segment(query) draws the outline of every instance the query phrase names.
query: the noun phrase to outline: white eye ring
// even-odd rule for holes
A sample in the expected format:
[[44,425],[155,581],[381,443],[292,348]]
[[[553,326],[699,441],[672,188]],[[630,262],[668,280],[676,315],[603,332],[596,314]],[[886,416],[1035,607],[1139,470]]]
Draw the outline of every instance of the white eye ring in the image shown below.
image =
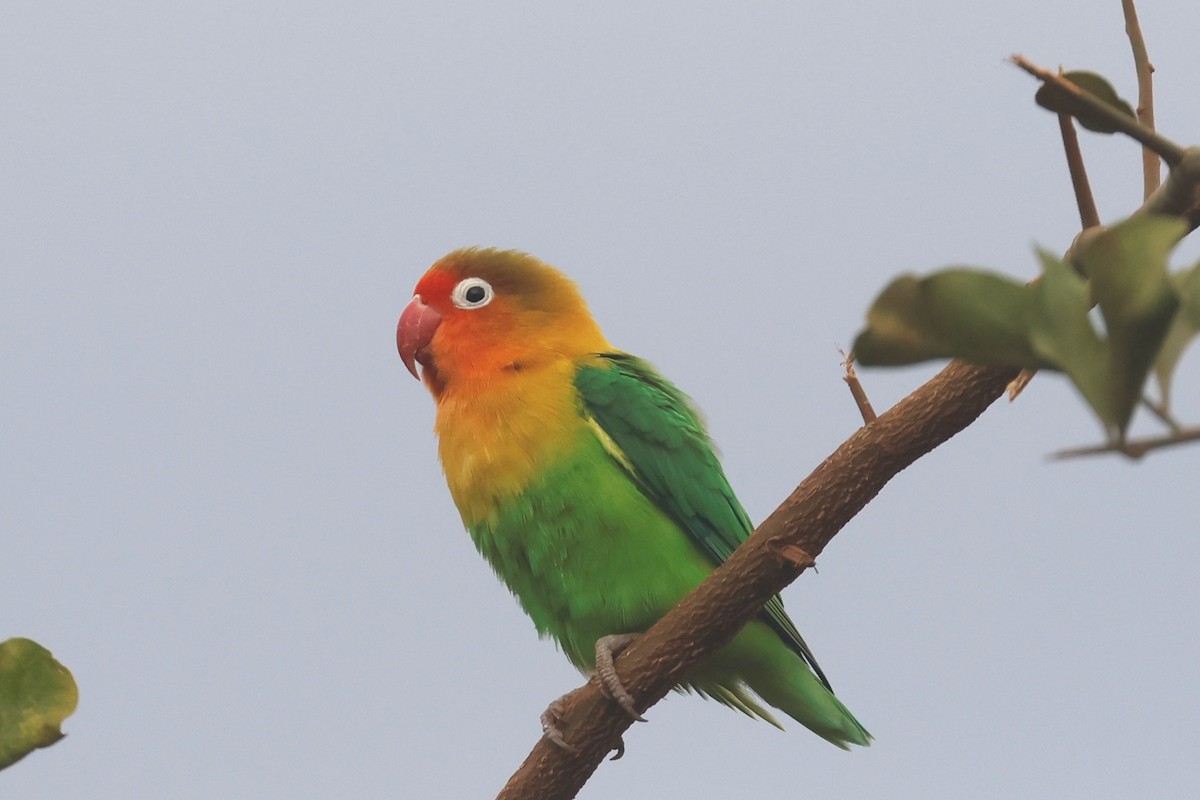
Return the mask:
[[456,307],[469,310],[483,307],[489,304],[494,298],[495,294],[493,289],[489,283],[481,278],[472,277],[461,280],[454,288],[451,294],[451,299]]

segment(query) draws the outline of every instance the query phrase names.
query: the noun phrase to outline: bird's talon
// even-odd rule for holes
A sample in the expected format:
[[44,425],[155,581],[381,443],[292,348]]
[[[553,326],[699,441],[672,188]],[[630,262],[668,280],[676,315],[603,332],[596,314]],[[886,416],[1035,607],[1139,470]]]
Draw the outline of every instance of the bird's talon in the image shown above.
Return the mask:
[[613,761],[619,760],[625,754],[625,746],[623,737],[619,737],[616,747],[612,748],[617,752],[608,760]]
[[621,692],[607,695],[613,700],[622,708],[630,718],[636,722],[645,722],[647,721],[638,711],[631,696],[622,690]]
[[568,752],[573,752],[574,748],[567,743],[558,725],[564,709],[564,700],[570,693],[552,702],[540,716],[540,721],[544,736],[555,745]]
[[646,721],[637,710],[633,698],[625,689],[616,673],[614,662],[615,657],[637,638],[638,634],[627,633],[606,636],[597,640],[595,647],[596,678],[603,694],[621,707],[632,720],[642,722]]

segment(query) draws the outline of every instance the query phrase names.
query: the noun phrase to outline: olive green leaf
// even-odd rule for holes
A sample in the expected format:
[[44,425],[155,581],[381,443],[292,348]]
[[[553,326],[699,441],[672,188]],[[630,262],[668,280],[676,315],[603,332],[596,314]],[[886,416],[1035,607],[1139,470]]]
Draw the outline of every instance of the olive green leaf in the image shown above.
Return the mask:
[[[1083,275],[1049,253],[1040,253],[1044,271],[1041,280],[1025,285],[991,273],[961,268],[948,269],[923,278],[902,275],[887,286],[868,311],[867,325],[854,342],[855,355],[863,366],[905,364],[934,358],[957,357],[973,363],[1059,370],[1067,374],[1112,436],[1123,436],[1153,367],[1166,393],[1180,351],[1200,329],[1200,266],[1172,279],[1167,270],[1168,254],[1185,232],[1185,223],[1166,216],[1138,215],[1107,229],[1095,229],[1079,239],[1071,260]],[[1097,304],[1104,329],[1098,332],[1089,311]]]
[[1149,372],[1157,357],[1180,304],[1167,269],[1168,255],[1186,231],[1185,223],[1174,218],[1151,215],[1138,215],[1102,232],[1079,250],[1074,257],[1090,278],[1092,294],[1099,306],[1107,329],[1108,371],[1108,389],[1111,405],[1112,421],[1123,435],[1142,393]]
[[1155,376],[1159,386],[1162,409],[1168,413],[1170,409],[1170,394],[1173,375],[1183,352],[1200,331],[1200,262],[1189,269],[1172,275],[1172,283],[1180,302],[1180,307],[1165,338],[1154,365]]
[[[1044,83],[1035,93],[1035,103],[1053,112],[1067,114],[1076,118],[1082,126],[1094,132],[1111,134],[1117,131],[1109,122],[1082,104],[1076,95],[1049,83]],[[1069,71],[1061,76],[1097,99],[1115,108],[1120,112],[1136,119],[1136,116],[1130,104],[1121,98],[1106,79],[1096,73],[1084,71]]]
[[975,363],[1035,365],[1037,360],[1029,346],[1026,334],[1029,300],[1026,286],[996,274],[955,267],[924,278],[903,275],[887,286],[868,311],[866,328],[857,338],[853,347],[857,359],[864,365],[896,365],[943,357],[960,357]]
[[1087,282],[1063,262],[1043,250],[1039,255],[1043,265],[1042,279],[1030,287],[1035,299],[1029,334],[1032,347],[1042,360],[1066,374],[1109,430],[1116,426],[1116,419],[1107,389],[1108,359],[1105,344],[1094,328],[1088,314],[1092,303]]
[[49,746],[62,738],[61,723],[75,710],[78,700],[77,688],[71,673],[55,659],[47,649],[29,639],[13,638],[0,644],[0,770],[11,765],[35,749]]

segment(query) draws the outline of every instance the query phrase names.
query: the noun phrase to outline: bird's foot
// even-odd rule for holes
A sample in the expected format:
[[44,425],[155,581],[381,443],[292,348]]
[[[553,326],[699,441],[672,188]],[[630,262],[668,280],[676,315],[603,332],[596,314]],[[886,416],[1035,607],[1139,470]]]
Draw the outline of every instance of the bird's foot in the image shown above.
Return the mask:
[[[544,734],[548,740],[568,753],[573,752],[574,748],[566,741],[559,724],[565,711],[566,701],[580,689],[576,689],[563,695],[551,703],[541,715],[540,720]],[[623,738],[618,738],[615,748],[616,753],[610,760],[616,761],[624,755],[625,749]]]
[[[633,721],[646,722],[637,710],[632,697],[625,689],[617,675],[613,659],[639,636],[634,633],[627,633],[604,636],[597,640],[595,647],[595,664],[598,683],[605,696],[617,703]],[[617,759],[623,754],[623,743],[618,749]]]
[[540,721],[544,735],[554,744],[568,752],[574,751],[572,746],[567,743],[559,726],[563,714],[565,710],[565,701],[579,690],[574,690],[563,695],[551,703],[540,716]]

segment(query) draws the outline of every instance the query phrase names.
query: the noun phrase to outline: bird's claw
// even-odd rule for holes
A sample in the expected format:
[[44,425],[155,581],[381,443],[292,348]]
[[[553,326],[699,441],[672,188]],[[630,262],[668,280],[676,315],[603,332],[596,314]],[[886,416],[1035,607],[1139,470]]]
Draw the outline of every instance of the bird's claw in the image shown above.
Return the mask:
[[[559,726],[563,714],[565,710],[565,702],[575,691],[565,694],[551,703],[540,716],[540,721],[544,736],[555,745],[569,753],[574,752],[575,748],[566,741]],[[609,759],[613,761],[620,759],[625,754],[625,746],[623,738],[619,737],[616,745],[613,749],[617,752]]]
[[573,747],[567,743],[558,724],[561,720],[564,709],[564,701],[573,693],[567,693],[551,703],[540,716],[540,721],[544,736],[555,745],[568,752],[573,752]]
[[[646,721],[638,711],[632,697],[625,689],[617,675],[614,664],[614,658],[637,638],[638,634],[629,633],[605,636],[596,641],[595,654],[596,675],[600,689],[604,695],[618,704],[632,720],[640,722]],[[618,758],[623,754],[623,743],[618,749],[619,753]]]
[[625,746],[623,737],[619,737],[616,745],[613,749],[617,752],[608,760],[613,761],[619,760],[625,754]]
[[[639,636],[631,633],[605,636],[595,642],[596,668],[595,677],[602,694],[617,704],[633,721],[646,722],[638,711],[632,697],[625,689],[617,675],[614,664],[614,658]],[[555,745],[568,752],[574,752],[574,747],[567,742],[559,726],[566,707],[566,701],[579,690],[573,690],[553,701],[539,717],[544,736]],[[624,738],[618,738],[611,760],[618,760],[625,754]]]

